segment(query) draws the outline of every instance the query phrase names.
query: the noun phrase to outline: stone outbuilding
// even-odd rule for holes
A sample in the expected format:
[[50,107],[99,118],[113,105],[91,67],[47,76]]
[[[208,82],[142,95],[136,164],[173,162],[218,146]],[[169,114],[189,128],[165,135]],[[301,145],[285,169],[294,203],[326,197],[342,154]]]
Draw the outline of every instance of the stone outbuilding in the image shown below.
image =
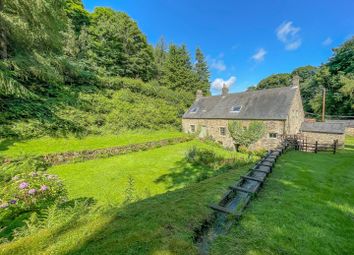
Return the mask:
[[275,148],[281,142],[283,135],[293,135],[299,133],[301,125],[304,120],[304,112],[300,93],[298,77],[294,77],[292,86],[286,87],[228,94],[228,89],[224,86],[222,91],[222,95],[203,97],[200,91],[198,93],[194,103],[182,117],[182,124],[184,132],[191,133],[197,133],[201,138],[210,137],[224,146],[230,148],[234,147],[233,139],[230,135],[228,128],[229,121],[240,120],[243,126],[247,126],[252,121],[261,121],[265,124],[266,132],[262,138],[250,147],[252,149],[264,148],[269,149]]
[[343,123],[318,122],[313,123],[303,122],[300,129],[301,133],[305,138],[308,143],[312,144],[316,143],[316,141],[320,144],[333,144],[336,139],[338,142],[338,147],[343,147],[345,138],[345,124]]
[[345,134],[350,136],[354,136],[354,119],[347,119],[343,120],[327,120],[327,122],[332,123],[343,123],[345,126]]

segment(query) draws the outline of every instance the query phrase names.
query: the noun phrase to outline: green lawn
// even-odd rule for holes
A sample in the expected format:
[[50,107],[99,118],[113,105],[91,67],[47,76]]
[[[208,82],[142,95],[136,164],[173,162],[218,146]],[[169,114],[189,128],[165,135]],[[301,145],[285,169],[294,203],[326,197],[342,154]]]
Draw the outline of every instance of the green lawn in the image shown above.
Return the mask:
[[186,134],[176,131],[169,131],[163,130],[161,131],[149,131],[127,132],[120,135],[112,135],[90,136],[82,138],[71,137],[63,138],[44,137],[42,138],[22,141],[0,140],[0,156],[11,157],[15,157],[23,155],[40,155],[59,152],[76,151],[95,149],[106,148],[147,142],[152,141],[156,141],[164,139],[180,137],[186,136]]
[[227,172],[195,184],[190,184],[183,188],[157,195],[122,207],[98,210],[95,208],[89,212],[83,210],[80,216],[74,216],[69,219],[64,218],[55,225],[50,224],[46,229],[36,230],[30,235],[7,244],[0,245],[0,254],[9,254],[13,255],[22,254],[122,254],[133,255],[148,254],[154,255],[197,254],[197,250],[193,242],[194,230],[200,227],[203,221],[211,216],[211,211],[206,205],[218,201],[227,188],[231,184],[247,171],[248,167],[238,169]]
[[[248,170],[247,166],[212,177],[198,183],[193,183],[193,177],[203,170],[189,167],[181,168],[179,163],[190,145],[210,146],[218,153],[228,156],[230,152],[225,151],[217,147],[193,141],[186,143],[168,146],[143,152],[132,153],[130,158],[126,155],[74,164],[52,168],[50,171],[73,177],[75,182],[67,183],[71,198],[94,195],[98,201],[105,202],[87,211],[79,207],[71,217],[62,216],[44,223],[46,227],[41,230],[34,230],[27,236],[6,244],[0,245],[0,254],[146,254],[153,255],[198,254],[193,240],[194,230],[200,226],[211,214],[208,204],[218,201],[229,185],[233,183]],[[351,254],[353,248],[354,222],[354,180],[353,176],[354,162],[354,139],[350,138],[346,150],[339,151],[336,155],[328,153],[313,154],[309,153],[289,152],[280,158],[272,174],[263,189],[253,201],[239,224],[234,226],[229,234],[217,238],[211,248],[210,254],[246,254],[251,255],[270,254]],[[156,195],[119,207],[106,205],[106,192],[111,192],[111,197],[119,197],[118,186],[125,186],[128,181],[124,180],[132,171],[136,179],[136,188],[141,194],[143,182],[150,187],[156,186]],[[85,183],[85,178],[90,178],[90,185],[74,190],[74,184]],[[103,167],[95,172],[87,165],[95,161],[94,167]],[[110,182],[119,184],[119,175],[123,176],[122,185],[110,186]],[[103,183],[94,180],[104,171]],[[144,160],[147,167],[139,166],[139,160]],[[127,167],[134,162],[138,167]],[[89,172],[81,175],[74,171]],[[153,171],[150,176],[149,167]]]
[[213,244],[211,254],[246,254],[250,255],[271,254],[339,254],[353,254],[354,247],[354,139],[348,137],[346,149],[334,155],[329,153],[314,154],[310,153],[290,152],[282,156],[272,174],[263,189],[252,203],[239,224],[234,226],[232,230],[228,235],[220,237]]
[[[209,149],[224,157],[229,158],[234,157],[236,154],[238,158],[245,158],[245,154],[230,152],[213,145],[203,143],[196,140],[189,142],[166,146],[155,149],[102,159],[91,160],[83,162],[60,165],[50,168],[49,172],[59,175],[64,182],[69,192],[70,198],[88,197],[92,197],[101,202],[114,204],[121,203],[131,194],[138,197],[139,199],[166,192],[168,190],[174,190],[193,182],[206,171],[211,171],[188,163],[183,159],[187,150],[195,146]],[[129,180],[133,181],[134,185],[129,185]],[[134,191],[128,194],[127,189]]]

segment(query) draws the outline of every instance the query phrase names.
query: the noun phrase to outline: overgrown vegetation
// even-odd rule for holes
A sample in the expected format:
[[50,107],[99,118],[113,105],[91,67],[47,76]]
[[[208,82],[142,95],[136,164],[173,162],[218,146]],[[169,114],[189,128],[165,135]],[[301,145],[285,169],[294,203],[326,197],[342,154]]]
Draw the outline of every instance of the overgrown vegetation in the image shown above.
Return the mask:
[[202,52],[199,48],[196,53],[196,61],[193,65],[186,46],[169,45],[169,49],[162,41],[155,47],[148,44],[146,37],[139,29],[136,23],[127,14],[102,7],[96,8],[93,13],[86,12],[80,0],[29,0],[1,0],[0,9],[0,112],[0,137],[31,138],[45,135],[62,136],[73,134],[77,136],[84,136],[88,134],[117,133],[127,130],[145,128],[151,129],[180,128],[180,117],[193,100],[197,88],[207,92],[209,88],[209,71]]

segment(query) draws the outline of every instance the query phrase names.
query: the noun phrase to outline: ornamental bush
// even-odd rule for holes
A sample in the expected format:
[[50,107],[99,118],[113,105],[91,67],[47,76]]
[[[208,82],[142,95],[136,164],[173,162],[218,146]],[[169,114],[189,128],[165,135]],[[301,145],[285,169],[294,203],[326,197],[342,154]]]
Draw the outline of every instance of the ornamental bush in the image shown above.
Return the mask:
[[248,126],[244,126],[242,122],[243,121],[230,121],[228,127],[231,137],[233,138],[236,149],[239,150],[240,145],[241,146],[248,147],[253,143],[259,140],[265,134],[266,128],[263,122],[259,121],[251,121]]
[[44,172],[33,172],[29,173],[24,173],[16,175],[9,181],[5,182],[3,187],[0,191],[0,219],[7,217],[14,217],[24,212],[33,211],[48,207],[50,205],[59,202],[64,202],[67,198],[67,193],[61,180],[56,175],[48,174]]

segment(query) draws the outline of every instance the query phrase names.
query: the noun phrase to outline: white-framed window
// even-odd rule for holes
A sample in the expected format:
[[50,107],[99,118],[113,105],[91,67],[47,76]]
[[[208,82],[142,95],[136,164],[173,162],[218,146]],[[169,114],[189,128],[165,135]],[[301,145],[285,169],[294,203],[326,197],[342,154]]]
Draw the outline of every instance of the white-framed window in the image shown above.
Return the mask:
[[226,128],[224,127],[220,127],[219,130],[221,136],[225,136],[226,134]]
[[277,133],[269,133],[269,138],[273,138],[273,139],[277,138]]
[[236,105],[232,107],[230,111],[230,112],[235,113],[239,113],[241,110],[242,106]]
[[190,131],[191,133],[195,133],[196,129],[195,125],[190,125]]

